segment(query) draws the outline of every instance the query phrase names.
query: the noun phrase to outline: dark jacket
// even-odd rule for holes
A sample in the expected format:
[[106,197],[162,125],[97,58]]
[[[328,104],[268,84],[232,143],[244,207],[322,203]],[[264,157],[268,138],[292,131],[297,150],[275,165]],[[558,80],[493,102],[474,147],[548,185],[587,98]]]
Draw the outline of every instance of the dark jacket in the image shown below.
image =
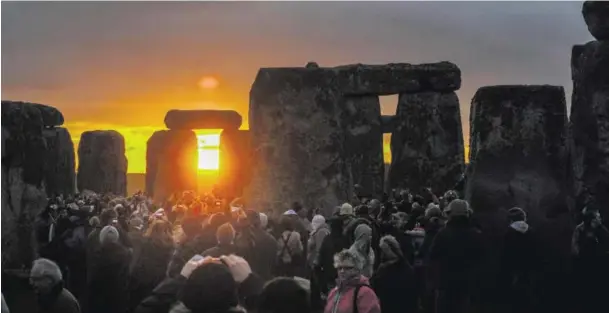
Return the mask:
[[370,280],[370,284],[380,301],[381,309],[382,313],[405,313],[416,312],[417,304],[417,297],[414,271],[408,262],[402,259],[394,262],[382,262]]
[[169,242],[162,242],[148,238],[145,238],[138,254],[134,255],[134,259],[131,266],[131,271],[129,279],[129,298],[130,308],[134,308],[166,277],[166,272],[168,264],[173,253],[173,245]]
[[79,303],[76,299],[67,289],[63,288],[63,284],[59,283],[48,295],[40,296],[37,299],[38,305],[38,309],[37,313],[79,313],[81,312]]
[[222,245],[218,244],[218,245],[212,248],[206,250],[201,253],[202,256],[207,257],[207,256],[211,257],[218,258],[223,255],[229,256],[227,255],[233,254],[240,255],[236,246],[234,245]]
[[[178,294],[186,282],[186,278],[180,275],[174,278],[167,278],[162,282],[152,291],[151,295],[144,299],[137,307],[134,313],[168,313],[171,308],[178,300]],[[263,281],[255,274],[250,274],[247,279],[240,284],[238,289],[240,303],[249,311],[254,309],[263,287]]]
[[173,277],[179,275],[182,268],[186,263],[189,260],[195,255],[201,253],[201,242],[196,237],[188,239],[184,242],[178,245],[173,254],[169,263],[167,271],[167,277]]
[[251,267],[253,272],[257,273],[264,281],[269,280],[273,277],[272,274],[276,264],[276,257],[278,249],[278,244],[275,238],[273,238],[271,234],[260,228],[254,228],[252,230],[255,246],[253,247],[255,252],[247,260]]
[[92,271],[88,273],[87,285],[89,297],[87,305],[89,313],[98,313],[115,312],[117,313],[126,312],[128,305],[128,291],[127,287],[129,274],[129,266],[131,259],[131,254],[129,250],[118,243],[104,243],[99,249],[91,267]]

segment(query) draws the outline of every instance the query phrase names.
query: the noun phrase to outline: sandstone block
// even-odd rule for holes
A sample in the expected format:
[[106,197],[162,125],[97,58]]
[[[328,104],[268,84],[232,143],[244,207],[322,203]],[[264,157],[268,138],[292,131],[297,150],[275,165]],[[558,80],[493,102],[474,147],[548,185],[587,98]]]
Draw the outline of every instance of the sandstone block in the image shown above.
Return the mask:
[[490,229],[501,229],[501,219],[497,219],[502,210],[517,206],[527,211],[529,221],[534,227],[542,225],[552,218],[568,212],[568,206],[570,191],[567,142],[567,118],[564,91],[562,87],[545,85],[541,86],[491,86],[479,88],[472,101],[470,121],[470,163],[467,170],[466,196],[477,213],[487,213],[488,220],[484,221]]
[[363,96],[361,97],[346,97],[343,99],[344,103],[344,109],[343,120],[346,121],[347,128],[345,146],[348,156],[348,161],[354,184],[361,185],[363,194],[377,199],[381,199],[383,194],[384,178],[383,135],[381,121],[380,103],[378,96]]
[[125,141],[122,135],[116,131],[110,130],[98,130],[94,131],[86,131],[81,136],[78,149],[79,163],[77,177],[78,191],[89,190],[99,193],[111,193],[117,195],[126,195],[127,187],[126,189],[127,160],[125,154]]
[[17,101],[8,101],[2,100],[3,119],[4,117],[5,108],[8,114],[14,110],[13,106],[20,106],[24,105],[29,106],[40,111],[41,116],[43,125],[45,127],[61,126],[64,122],[64,118],[62,113],[57,109],[53,107],[41,104],[25,102]]
[[422,192],[421,188],[431,187],[436,193],[442,193],[454,186],[462,175],[464,168],[464,149],[459,102],[457,95],[453,92],[445,93],[427,92],[408,94],[400,94],[398,104],[396,118],[396,126],[391,138],[392,159],[389,178],[391,188],[407,188],[418,193]]
[[249,130],[224,130],[220,136],[220,158],[218,183],[221,191],[225,197],[231,199],[242,196],[244,188],[250,183],[253,163],[252,164],[251,134]]
[[240,114],[235,111],[229,110],[170,110],[165,117],[165,125],[170,129],[184,129],[188,130],[195,129],[240,129],[242,122],[242,118]]
[[591,34],[598,40],[609,40],[609,2],[605,1],[584,1],[582,9],[582,13],[585,21]]
[[45,182],[46,192],[49,196],[62,194],[66,196],[75,193],[75,157],[74,146],[70,134],[66,128],[48,128],[43,130],[43,135],[47,144],[47,155],[45,158]]

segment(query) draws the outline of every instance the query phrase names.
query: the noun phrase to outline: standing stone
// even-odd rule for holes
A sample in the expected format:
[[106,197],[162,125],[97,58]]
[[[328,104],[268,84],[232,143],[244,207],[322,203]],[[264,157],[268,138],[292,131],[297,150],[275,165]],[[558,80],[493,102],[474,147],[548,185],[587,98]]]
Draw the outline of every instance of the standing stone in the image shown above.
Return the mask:
[[230,199],[243,196],[244,187],[248,185],[251,179],[252,165],[251,135],[249,130],[223,130],[220,136],[220,160],[218,176],[219,188],[225,198]]
[[605,1],[584,1],[582,9],[582,13],[585,21],[591,34],[598,40],[609,40],[609,2]]
[[151,163],[147,173],[147,183],[150,182],[153,187],[153,199],[158,202],[165,201],[174,194],[190,190],[197,191],[198,149],[198,143],[196,135],[192,130],[171,130],[155,132],[148,142],[147,161]]
[[363,96],[359,97],[344,97],[345,104],[344,108],[347,122],[347,130],[345,146],[347,153],[349,157],[348,161],[354,184],[358,184],[362,187],[363,195],[381,200],[383,194],[384,176],[383,135],[381,123],[381,115],[380,102],[378,96]]
[[575,181],[576,207],[579,212],[587,203],[592,203],[602,210],[602,216],[609,221],[609,73],[609,41],[593,41],[583,45],[577,45],[573,47],[572,63],[572,77],[574,85],[570,119],[570,131],[572,138],[572,158]]
[[566,140],[567,128],[567,118],[564,91],[561,86],[492,86],[479,88],[472,101],[470,120],[470,163],[467,170],[466,198],[477,213],[490,213],[488,223],[498,223],[489,227],[497,229],[505,229],[497,215],[499,211],[517,206],[527,211],[529,222],[535,226],[563,213],[568,213],[569,183],[568,157]]
[[65,196],[74,194],[75,190],[75,157],[74,146],[70,134],[67,129],[59,127],[60,128],[49,128],[42,130],[47,144],[47,153],[45,169],[45,182],[46,192],[49,196],[62,194]]
[[86,131],[81,136],[78,149],[79,162],[77,178],[78,187],[79,191],[89,190],[99,193],[111,193],[117,195],[126,195],[127,189],[127,160],[125,154],[125,141],[123,136],[116,131],[110,130],[98,130],[94,131]]
[[397,108],[396,121],[396,128],[391,137],[391,145],[392,159],[389,177],[391,188],[407,188],[417,193],[423,194],[422,188],[431,187],[436,193],[448,190],[455,186],[463,172],[465,160],[459,101],[457,95],[453,92],[446,93],[430,92],[421,92],[410,94],[400,94]]
[[35,104],[9,101],[2,101],[2,173],[1,202],[2,214],[1,218],[2,240],[2,270],[13,269],[29,268],[36,256],[37,248],[34,227],[35,218],[44,208],[46,204],[46,195],[44,189],[44,170],[45,164],[46,142],[42,133],[44,125],[40,109]]
[[148,196],[154,196],[154,192],[155,180],[158,168],[158,161],[160,156],[164,150],[165,141],[167,130],[161,130],[154,132],[147,142],[146,159],[146,168],[145,189]]
[[343,111],[340,105],[341,95],[337,90],[335,73],[331,70],[318,68],[304,68],[263,68],[258,73],[250,93],[249,117],[253,154],[252,180],[246,191],[247,199],[252,207],[259,210],[285,211],[294,201],[298,201],[308,208],[322,208],[328,210],[339,204],[349,200],[353,194],[353,184],[347,164],[348,156],[345,150],[345,126],[341,115]]

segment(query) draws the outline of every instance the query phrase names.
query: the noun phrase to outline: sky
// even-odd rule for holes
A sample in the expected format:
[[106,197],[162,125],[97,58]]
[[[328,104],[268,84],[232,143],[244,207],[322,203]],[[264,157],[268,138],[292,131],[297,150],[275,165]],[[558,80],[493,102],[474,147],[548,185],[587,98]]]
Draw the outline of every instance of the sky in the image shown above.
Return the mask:
[[[300,67],[313,60],[321,66],[334,66],[353,63],[420,63],[451,61],[462,69],[462,88],[457,92],[460,100],[464,134],[467,140],[470,101],[476,90],[481,86],[507,84],[548,84],[565,86],[568,103],[571,97],[570,58],[571,46],[593,40],[581,16],[581,2],[84,2],[3,2],[1,6],[1,88],[3,100],[31,101],[55,106],[62,111],[75,145],[84,130],[115,129],[125,135],[130,173],[145,172],[146,141],[155,130],[164,129],[164,114],[171,109],[234,109],[244,117],[244,128],[248,128],[247,117],[249,91],[259,67]],[[394,114],[397,96],[381,97],[383,114]],[[210,76],[216,84],[208,84]]]

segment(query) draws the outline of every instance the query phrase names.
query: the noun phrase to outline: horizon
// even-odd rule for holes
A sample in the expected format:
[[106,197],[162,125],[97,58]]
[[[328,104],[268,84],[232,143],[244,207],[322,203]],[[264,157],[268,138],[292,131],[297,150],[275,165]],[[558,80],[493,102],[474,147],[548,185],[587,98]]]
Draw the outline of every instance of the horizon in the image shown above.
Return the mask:
[[[463,86],[458,92],[465,144],[469,141],[469,107],[472,96],[480,86],[506,84],[548,84],[564,86],[569,108],[571,95],[570,53],[572,45],[593,40],[581,16],[581,2],[266,2],[63,2],[2,2],[2,99],[35,102],[57,107],[63,113],[77,152],[80,134],[86,130],[115,129],[125,136],[129,173],[145,173],[146,142],[153,132],[165,128],[163,121],[166,112],[172,109],[211,109],[234,110],[243,116],[243,129],[249,129],[248,117],[249,91],[259,67],[300,67],[312,60],[325,67],[356,63],[380,64],[389,63],[421,63],[449,61],[461,67]],[[394,114],[397,103],[397,95],[380,97],[383,114]],[[213,130],[196,130],[197,135],[217,133]],[[387,134],[384,138],[385,162],[388,158]]]

